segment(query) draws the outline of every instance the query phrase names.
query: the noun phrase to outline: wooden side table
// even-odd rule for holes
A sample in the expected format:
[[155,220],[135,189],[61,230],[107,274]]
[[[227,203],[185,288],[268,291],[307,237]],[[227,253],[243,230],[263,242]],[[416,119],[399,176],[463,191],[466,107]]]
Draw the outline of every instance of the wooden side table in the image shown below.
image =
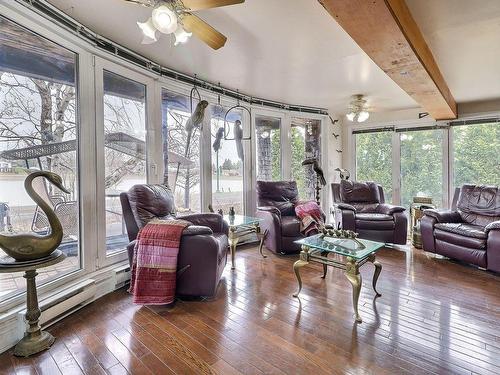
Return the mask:
[[49,348],[54,343],[55,339],[50,333],[41,330],[39,323],[41,312],[38,301],[36,283],[37,269],[44,268],[61,262],[67,257],[59,250],[57,250],[47,257],[30,261],[16,261],[12,258],[7,256],[0,258],[0,273],[25,272],[24,277],[26,279],[27,287],[26,291],[27,309],[25,316],[27,323],[27,327],[24,336],[16,345],[14,349],[14,355],[23,357],[27,357]]

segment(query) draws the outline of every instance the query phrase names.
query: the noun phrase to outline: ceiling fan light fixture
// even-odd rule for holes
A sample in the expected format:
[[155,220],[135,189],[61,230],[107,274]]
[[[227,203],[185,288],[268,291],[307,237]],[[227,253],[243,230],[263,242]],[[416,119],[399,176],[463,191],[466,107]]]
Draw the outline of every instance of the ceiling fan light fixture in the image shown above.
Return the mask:
[[352,112],[350,112],[346,114],[346,118],[350,121],[352,122],[352,120],[353,122],[356,115],[356,113]]
[[156,35],[156,31],[157,31],[152,21],[152,18],[150,18],[145,22],[137,22],[138,27],[140,28],[144,36],[143,42],[141,43],[145,44],[148,44],[153,43],[157,41]]
[[364,110],[360,112],[359,112],[357,120],[357,122],[362,122],[366,121],[369,117],[369,112],[365,110]]
[[183,44],[187,42],[192,35],[192,33],[190,32],[186,32],[183,27],[179,26],[175,31],[174,33],[175,37],[175,41],[174,46],[176,46],[179,44]]
[[152,10],[152,22],[155,28],[159,31],[165,34],[169,34],[177,30],[177,17],[175,13],[168,7],[164,5],[161,5]]
[[367,101],[362,97],[364,96],[359,94],[353,96],[351,101],[348,107],[348,112],[346,116],[349,121],[354,122],[352,121],[362,122],[366,121],[370,116],[367,105],[366,106]]

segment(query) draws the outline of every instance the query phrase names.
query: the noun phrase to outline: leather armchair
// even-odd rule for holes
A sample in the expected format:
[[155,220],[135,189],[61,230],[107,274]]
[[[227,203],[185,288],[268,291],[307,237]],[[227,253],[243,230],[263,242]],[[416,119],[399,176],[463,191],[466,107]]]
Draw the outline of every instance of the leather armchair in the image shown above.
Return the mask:
[[304,237],[300,231],[300,221],[295,214],[295,206],[299,200],[297,186],[295,181],[257,181],[257,209],[256,216],[262,219],[260,225],[263,231],[267,230],[267,234],[265,238],[265,246],[270,250],[276,253],[285,254],[300,252],[300,246],[293,242]]
[[334,215],[336,226],[359,233],[360,238],[386,243],[401,244],[406,244],[407,240],[407,217],[403,207],[386,204],[383,190],[381,186],[373,182],[360,183],[347,180],[343,180],[339,183],[331,183],[333,201],[332,214]]
[[455,196],[450,210],[425,210],[421,223],[421,230],[424,250],[469,263],[496,272],[500,272],[500,189],[495,186],[466,185],[455,190]]
[[[228,238],[228,227],[220,214],[207,213],[181,216],[177,218],[189,221],[193,224],[185,229],[182,235],[178,257],[176,294],[184,296],[214,296],[227,260]],[[145,225],[154,218],[167,219],[176,218],[173,194],[165,185],[135,185],[128,192],[120,193],[120,200],[130,243],[127,247],[129,262],[132,262],[134,247],[139,229]]]

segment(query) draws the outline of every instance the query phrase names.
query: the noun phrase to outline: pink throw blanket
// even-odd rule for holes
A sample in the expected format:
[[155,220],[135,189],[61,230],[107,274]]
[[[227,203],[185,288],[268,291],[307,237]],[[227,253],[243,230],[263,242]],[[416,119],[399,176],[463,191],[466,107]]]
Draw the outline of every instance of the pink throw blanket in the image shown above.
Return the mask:
[[137,241],[135,246],[131,272],[131,280],[129,292],[133,294],[133,302],[138,304],[159,305],[172,303],[175,299],[176,283],[177,259],[182,233],[185,227],[190,226],[189,222],[182,220],[153,220],[140,230],[137,237]]
[[307,202],[302,202],[298,203],[295,207],[296,216],[301,220],[300,229],[301,233],[302,233],[306,236],[319,233],[319,226],[324,225],[323,217],[321,209],[316,202],[312,201]]

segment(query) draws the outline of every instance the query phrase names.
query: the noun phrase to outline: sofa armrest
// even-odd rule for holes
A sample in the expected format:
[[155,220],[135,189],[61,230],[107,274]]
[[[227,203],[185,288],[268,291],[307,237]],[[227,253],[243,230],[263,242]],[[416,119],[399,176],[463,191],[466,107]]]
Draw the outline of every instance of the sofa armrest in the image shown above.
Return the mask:
[[333,205],[333,209],[348,210],[356,212],[356,208],[353,206],[349,204],[345,203],[334,203]]
[[195,226],[201,226],[210,228],[213,233],[226,233],[224,229],[224,221],[222,216],[216,213],[202,213],[198,214],[192,214],[180,216],[177,218],[191,222]]
[[498,221],[494,221],[487,225],[486,224],[485,230],[487,233],[492,230],[500,230],[500,220],[496,220]]
[[213,234],[213,230],[209,227],[205,226],[193,225],[191,225],[183,229],[182,236],[204,235],[211,235]]
[[277,208],[273,206],[259,206],[258,208],[257,206],[257,211],[266,212],[268,212],[277,215],[280,219],[281,217],[281,211]]
[[387,215],[392,215],[397,212],[404,212],[406,209],[404,207],[387,204],[379,204],[377,208],[378,213],[379,213]]
[[266,206],[264,207],[258,207],[256,213],[256,217],[260,218],[260,227],[262,232],[267,234],[265,237],[265,244],[268,249],[276,253],[281,252],[282,250],[282,242],[281,219],[281,213],[276,207]]
[[439,223],[457,223],[462,222],[461,216],[458,212],[449,210],[448,210],[447,210],[426,209],[425,211],[424,209],[424,214],[433,218]]

